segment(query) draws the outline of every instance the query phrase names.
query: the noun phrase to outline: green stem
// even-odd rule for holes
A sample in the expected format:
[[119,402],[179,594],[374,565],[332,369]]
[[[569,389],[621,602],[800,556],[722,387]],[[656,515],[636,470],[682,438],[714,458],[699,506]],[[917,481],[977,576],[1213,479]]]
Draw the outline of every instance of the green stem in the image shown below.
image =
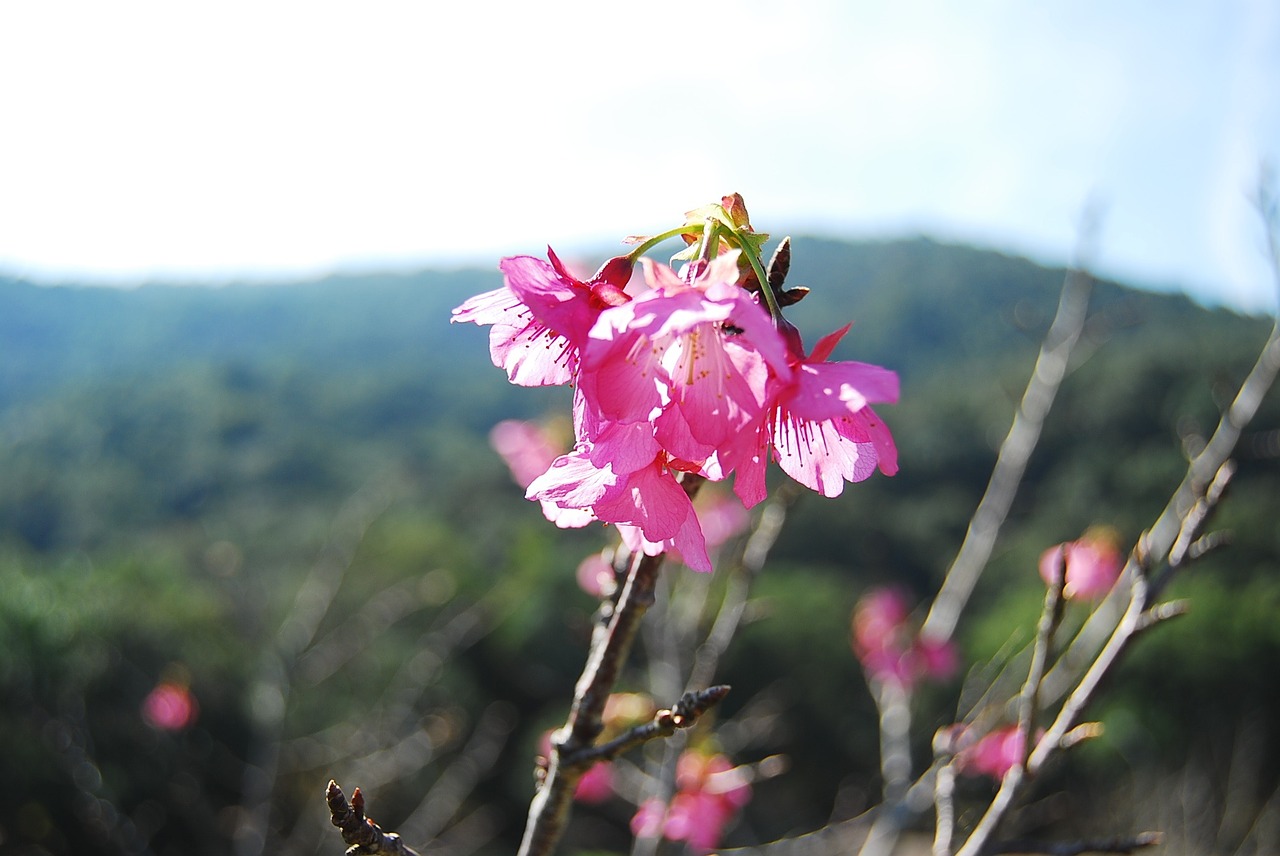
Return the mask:
[[764,296],[771,317],[776,322],[783,317],[780,305],[769,281],[768,276],[759,257],[751,250],[747,242],[744,241],[732,230],[729,234],[731,244],[737,241],[738,247],[751,266],[760,284],[761,292]]
[[677,227],[658,234],[647,239],[627,254],[627,258],[633,263],[654,247],[663,242],[672,238],[684,235],[699,235],[699,228],[684,224]]

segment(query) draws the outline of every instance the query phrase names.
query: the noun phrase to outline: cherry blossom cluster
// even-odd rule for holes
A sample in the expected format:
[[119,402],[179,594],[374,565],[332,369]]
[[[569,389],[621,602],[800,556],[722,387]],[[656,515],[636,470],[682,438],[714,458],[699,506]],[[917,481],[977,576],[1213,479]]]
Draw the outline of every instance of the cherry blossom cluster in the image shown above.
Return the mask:
[[[748,509],[766,498],[766,467],[771,458],[793,479],[826,496],[840,495],[845,482],[865,480],[877,469],[889,476],[897,471],[897,451],[889,431],[870,405],[897,401],[898,376],[876,365],[828,359],[849,326],[821,338],[811,353],[806,353],[797,329],[787,321],[758,255],[766,236],[752,232],[740,196],[689,213],[683,226],[640,242],[634,251],[608,260],[588,281],[575,278],[549,248],[547,260],[523,255],[502,260],[503,287],[471,298],[455,309],[452,320],[490,326],[490,357],[518,386],[573,385],[574,447],[527,484],[526,497],[540,502],[547,517],[561,527],[581,527],[595,520],[616,525],[628,547],[652,555],[675,549],[690,568],[711,571],[705,536],[687,490],[691,476],[718,482],[733,475],[733,490]],[[678,270],[643,256],[658,242],[679,235],[689,244]],[[638,262],[644,282],[631,282]]]
[[660,798],[651,798],[639,807],[631,822],[631,831],[638,837],[662,837],[672,841],[684,841],[693,852],[708,853],[717,847],[724,830],[737,811],[749,801],[751,796],[750,780],[741,767],[736,767],[722,754],[687,749],[678,759],[676,774],[677,791],[669,805]]

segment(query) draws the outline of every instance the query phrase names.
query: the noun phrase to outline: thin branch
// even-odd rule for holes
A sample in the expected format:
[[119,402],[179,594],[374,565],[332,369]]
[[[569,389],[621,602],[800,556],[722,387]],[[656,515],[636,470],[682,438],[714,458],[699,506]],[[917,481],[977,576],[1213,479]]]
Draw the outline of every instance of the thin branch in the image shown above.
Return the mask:
[[740,560],[730,575],[722,605],[706,638],[696,652],[687,687],[705,686],[711,682],[720,659],[730,643],[740,624],[752,583],[762,569],[769,553],[781,532],[788,509],[799,493],[788,485],[783,487],[761,512],[755,528],[745,543]]
[[1003,777],[996,796],[956,856],[974,856],[985,851],[987,843],[994,834],[1012,802],[1017,796],[1028,769],[1040,687],[1043,680],[1053,637],[1062,617],[1065,576],[1065,561],[1057,563],[1057,570],[1047,590],[1025,683],[1019,699],[1018,733],[1021,740],[1022,757]]
[[1056,571],[1046,593],[1026,681],[1019,699],[1018,722],[1018,732],[1021,738],[1022,754],[1020,761],[1024,766],[1031,749],[1036,719],[1039,709],[1039,694],[1052,648],[1054,637],[1063,617],[1066,560],[1064,555],[1062,562],[1057,563]]
[[699,691],[685,693],[671,709],[658,710],[651,721],[633,728],[608,743],[586,747],[562,758],[562,763],[574,766],[588,766],[595,762],[612,760],[628,751],[652,740],[671,736],[678,730],[690,728],[697,723],[702,714],[717,704],[728,694],[730,687],[726,685],[718,685]]
[[[519,856],[544,856],[552,851],[563,834],[570,812],[574,790],[587,768],[582,765],[564,763],[564,759],[593,744],[602,731],[604,706],[630,650],[642,618],[653,602],[655,585],[666,554],[651,555],[635,554],[628,575],[615,604],[610,606],[607,624],[597,628],[584,670],[576,686],[574,699],[566,724],[552,735],[552,747],[545,774],[531,803]],[[702,483],[702,479],[685,476],[681,483],[691,500]]]
[[[1009,432],[1002,443],[986,490],[975,511],[958,552],[946,573],[938,594],[922,626],[921,635],[938,641],[950,638],[978,579],[989,560],[1000,530],[1008,514],[1031,454],[1038,442],[1044,422],[1067,370],[1072,352],[1084,328],[1093,280],[1082,262],[1065,277],[1056,314],[1048,330]],[[1091,242],[1096,219],[1090,211],[1085,217],[1081,232],[1081,248]]]

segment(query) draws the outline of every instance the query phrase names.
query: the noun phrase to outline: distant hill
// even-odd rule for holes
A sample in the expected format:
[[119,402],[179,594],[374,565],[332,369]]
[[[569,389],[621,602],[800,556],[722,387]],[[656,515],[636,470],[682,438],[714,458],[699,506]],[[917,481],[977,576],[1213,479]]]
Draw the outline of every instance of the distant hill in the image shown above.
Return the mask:
[[[495,269],[338,276],[286,284],[202,286],[150,284],[133,289],[36,285],[0,276],[0,407],[49,393],[67,383],[125,375],[147,376],[184,364],[231,362],[290,362],[320,370],[369,370],[446,359],[452,368],[485,364],[485,351],[474,347],[474,333],[449,326],[449,310],[468,296],[502,283]],[[808,284],[814,291],[790,313],[811,341],[848,320],[856,325],[842,352],[890,365],[908,375],[969,358],[984,359],[1028,352],[1052,312],[1063,273],[1015,257],[922,239],[875,243],[852,243],[802,237],[795,240],[790,284]],[[1202,309],[1183,296],[1143,292],[1108,284],[1100,287],[1095,302],[1126,327],[1142,322],[1157,329],[1188,322],[1214,330],[1247,322],[1227,311]]]

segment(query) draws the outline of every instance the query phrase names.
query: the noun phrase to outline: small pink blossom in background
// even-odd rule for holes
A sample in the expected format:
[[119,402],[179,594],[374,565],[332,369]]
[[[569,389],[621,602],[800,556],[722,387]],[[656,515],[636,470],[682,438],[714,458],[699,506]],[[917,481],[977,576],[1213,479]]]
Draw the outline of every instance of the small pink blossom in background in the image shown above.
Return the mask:
[[607,763],[596,763],[582,776],[576,788],[574,796],[575,800],[588,804],[598,804],[606,801],[613,796],[613,773],[612,766]]
[[750,516],[740,500],[732,494],[704,489],[699,495],[695,503],[708,549],[715,549],[746,530],[750,521]]
[[[982,737],[975,743],[961,749],[956,755],[956,767],[961,774],[974,776],[984,775],[999,780],[1012,768],[1024,762],[1026,749],[1022,734],[1016,725],[1010,725],[992,731]],[[1035,737],[1037,741],[1043,736],[1044,730],[1040,729]]]
[[[599,762],[590,767],[580,780],[575,790],[574,799],[583,803],[594,804],[602,803],[613,795],[613,772],[611,764],[604,762]],[[545,758],[550,756],[552,751],[551,739],[553,731],[544,732],[539,742],[540,751]]]
[[660,834],[669,840],[685,842],[692,849],[699,852],[709,852],[717,847],[724,830],[737,811],[751,799],[750,781],[741,768],[735,767],[725,756],[689,750],[683,753],[677,763],[677,791],[669,806],[664,806],[661,800],[651,799],[640,806],[631,821],[631,831],[638,837],[654,837]]
[[1063,596],[1067,599],[1095,600],[1105,595],[1114,587],[1124,566],[1124,557],[1119,549],[1117,533],[1108,528],[1094,527],[1087,531],[1080,539],[1051,547],[1042,554],[1039,564],[1040,575],[1048,585],[1065,569]]
[[630,822],[630,828],[633,835],[638,838],[653,838],[662,834],[666,815],[666,806],[660,798],[655,797],[647,800],[638,807]]
[[495,425],[489,435],[490,444],[502,458],[510,470],[513,478],[520,487],[525,488],[540,475],[547,471],[553,461],[564,452],[553,440],[547,431],[534,423],[520,420],[504,420]]
[[909,690],[919,679],[946,680],[954,674],[959,664],[954,646],[948,640],[933,640],[920,637],[910,622],[910,601],[905,591],[897,587],[883,587],[870,590],[856,604],[852,619],[852,648],[868,676],[877,681],[891,681]]
[[150,692],[143,701],[141,710],[144,720],[154,728],[169,731],[181,731],[194,724],[198,715],[198,705],[194,696],[184,684],[168,681],[161,681]]
[[576,577],[579,586],[584,592],[597,598],[604,597],[611,594],[616,586],[616,580],[612,565],[601,553],[594,553],[583,560],[577,568]]

